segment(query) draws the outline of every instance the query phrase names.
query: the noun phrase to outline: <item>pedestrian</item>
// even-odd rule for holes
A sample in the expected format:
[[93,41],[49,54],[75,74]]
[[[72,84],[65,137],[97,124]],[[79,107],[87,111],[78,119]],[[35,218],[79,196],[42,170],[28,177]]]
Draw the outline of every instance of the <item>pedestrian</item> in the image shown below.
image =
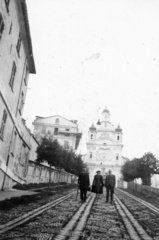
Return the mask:
[[84,168],[82,172],[81,172],[79,176],[78,181],[80,192],[80,194],[81,202],[85,202],[87,197],[87,192],[90,187],[90,184],[89,175],[86,168]]
[[108,173],[108,175],[106,175],[105,183],[106,191],[106,201],[108,204],[109,196],[111,197],[111,203],[113,203],[113,200],[114,190],[116,182],[116,178],[114,174],[113,175],[111,170],[109,170]]
[[96,173],[96,175],[94,177],[92,188],[93,189],[95,189],[92,191],[96,193],[96,197],[97,195],[99,198],[100,194],[104,193],[103,192],[103,178],[100,174],[102,173],[98,170]]

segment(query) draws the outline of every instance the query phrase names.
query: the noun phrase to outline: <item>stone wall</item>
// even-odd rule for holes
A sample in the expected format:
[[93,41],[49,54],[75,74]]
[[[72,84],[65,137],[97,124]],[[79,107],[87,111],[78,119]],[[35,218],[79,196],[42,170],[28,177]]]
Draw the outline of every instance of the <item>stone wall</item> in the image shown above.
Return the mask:
[[135,190],[136,191],[141,192],[145,193],[144,192],[149,195],[150,194],[152,193],[150,192],[157,193],[155,194],[159,195],[159,188],[158,188],[151,186],[139,184],[135,182],[129,182],[128,184],[128,188],[131,189]]
[[[39,164],[33,161],[29,160],[28,168],[28,172],[26,178],[26,183],[40,183],[49,182],[49,167],[43,164]],[[58,172],[58,170],[53,168],[52,167],[51,176],[51,181],[54,182],[62,182],[73,183],[75,178],[74,175],[71,174],[64,171]]]

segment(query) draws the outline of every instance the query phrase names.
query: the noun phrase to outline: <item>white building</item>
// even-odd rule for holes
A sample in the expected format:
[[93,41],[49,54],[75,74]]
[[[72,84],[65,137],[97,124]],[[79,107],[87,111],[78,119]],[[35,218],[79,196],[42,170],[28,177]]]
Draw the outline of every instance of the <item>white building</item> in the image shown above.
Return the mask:
[[123,134],[122,130],[119,126],[115,127],[111,124],[110,119],[110,113],[107,108],[105,109],[104,109],[101,115],[101,120],[98,120],[97,124],[95,126],[93,125],[89,128],[87,144],[87,151],[86,162],[89,169],[91,183],[93,180],[93,178],[96,173],[97,170],[100,170],[103,176],[107,173],[110,168],[112,171],[116,176],[117,181],[119,186],[119,181],[121,181],[121,173],[120,171],[123,164],[125,160],[126,159],[122,157],[122,151],[123,147],[122,138]]
[[58,140],[59,144],[60,144],[63,146],[68,146],[75,150],[78,147],[80,139],[82,134],[78,132],[78,128],[77,121],[75,120],[71,120],[65,119],[65,118],[58,115],[54,115],[56,116],[46,117],[38,117],[38,115],[33,123],[34,127],[34,135],[38,141],[40,141],[42,137],[43,137],[50,134],[51,136],[52,134],[53,138]]
[[25,125],[25,122],[22,118],[23,110],[27,91],[28,79],[30,73],[35,74],[35,69],[29,25],[26,2],[23,0],[0,0],[0,189],[9,188],[16,182],[24,183],[27,172],[28,159],[28,155],[31,148],[30,141],[31,134]]

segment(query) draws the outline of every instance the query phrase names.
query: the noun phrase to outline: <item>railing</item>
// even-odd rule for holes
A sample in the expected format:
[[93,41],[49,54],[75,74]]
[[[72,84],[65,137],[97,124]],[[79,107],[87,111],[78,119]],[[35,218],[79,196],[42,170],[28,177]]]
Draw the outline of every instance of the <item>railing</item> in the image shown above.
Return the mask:
[[128,188],[134,190],[138,192],[140,192],[144,193],[148,196],[152,193],[154,193],[158,195],[159,195],[159,188],[152,187],[147,185],[143,185],[133,182],[129,182],[128,184]]

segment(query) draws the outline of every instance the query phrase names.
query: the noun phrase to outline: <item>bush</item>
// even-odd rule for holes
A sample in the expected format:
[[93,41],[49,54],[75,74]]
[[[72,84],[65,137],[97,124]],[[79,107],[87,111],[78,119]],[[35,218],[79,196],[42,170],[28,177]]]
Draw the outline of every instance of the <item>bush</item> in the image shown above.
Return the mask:
[[[40,188],[46,187],[46,188],[48,187],[48,183],[37,183],[23,184],[19,184],[19,183],[15,185],[14,184],[13,188],[19,190],[28,190]],[[56,183],[53,182],[49,185],[52,186],[64,185],[68,184],[66,182],[62,182]]]

